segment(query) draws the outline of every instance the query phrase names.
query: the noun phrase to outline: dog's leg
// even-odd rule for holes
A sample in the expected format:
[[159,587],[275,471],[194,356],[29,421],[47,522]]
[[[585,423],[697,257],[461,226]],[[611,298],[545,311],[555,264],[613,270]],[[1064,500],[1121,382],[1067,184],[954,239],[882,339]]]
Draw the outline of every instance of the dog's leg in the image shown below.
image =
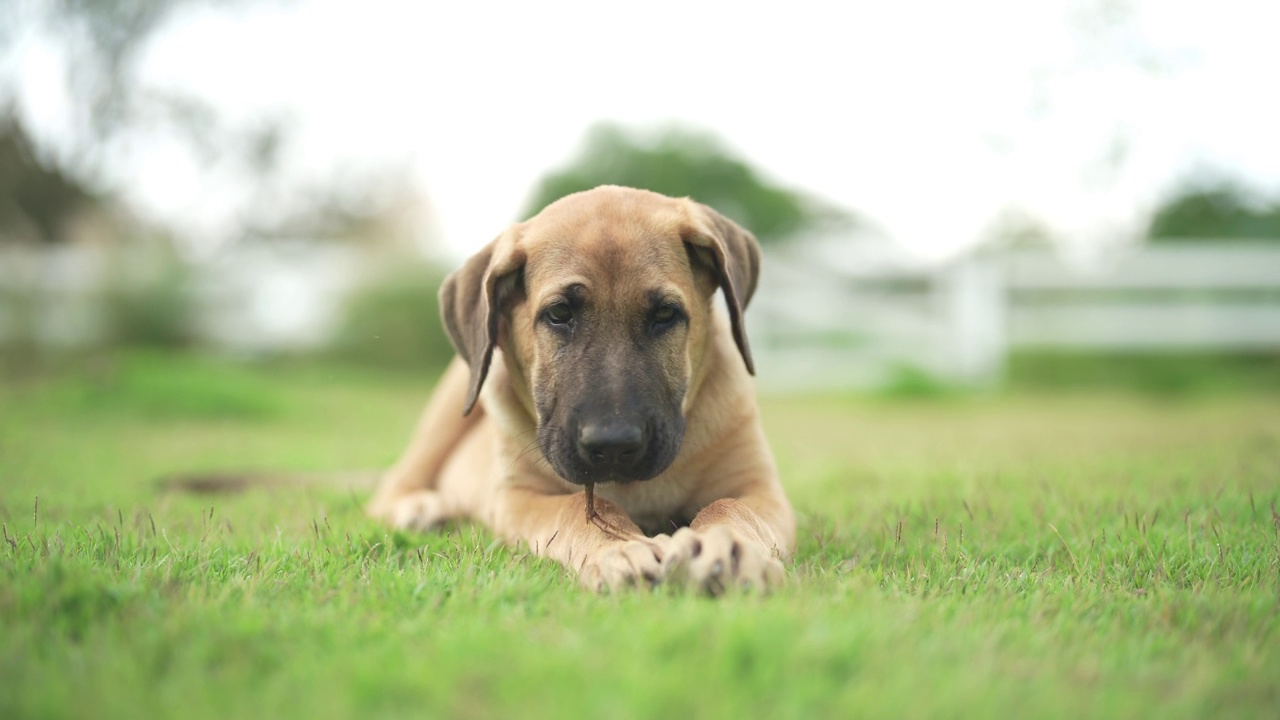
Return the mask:
[[430,497],[440,471],[462,439],[484,415],[483,408],[477,406],[468,416],[463,416],[460,409],[464,406],[470,372],[462,360],[455,357],[446,370],[420,417],[409,444],[395,464],[383,474],[376,492],[366,509],[370,515],[389,521],[398,527],[423,529],[434,523],[426,521],[432,514],[410,512],[413,508],[426,509],[435,502]]
[[666,549],[663,571],[664,582],[685,586],[715,595],[732,588],[767,590],[782,584],[785,574],[781,559],[790,555],[794,541],[794,518],[784,495],[777,493],[746,494],[739,499],[727,498],[714,501],[699,511],[690,526],[676,531]]
[[611,590],[640,585],[652,585],[660,580],[667,536],[648,538],[623,510],[611,502],[597,497],[595,503],[596,519],[588,519],[585,492],[564,495],[550,494],[525,486],[509,485],[499,491],[491,525],[505,533],[507,541],[523,542],[537,555],[554,559],[576,573],[582,585],[596,591]]

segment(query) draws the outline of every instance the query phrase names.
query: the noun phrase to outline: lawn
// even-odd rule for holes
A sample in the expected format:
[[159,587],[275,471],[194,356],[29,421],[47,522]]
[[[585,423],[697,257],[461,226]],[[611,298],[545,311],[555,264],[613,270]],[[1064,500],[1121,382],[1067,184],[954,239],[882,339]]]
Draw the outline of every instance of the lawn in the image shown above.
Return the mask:
[[327,485],[271,488],[218,496],[165,493],[154,480],[175,471],[260,469],[290,471],[379,468],[394,459],[430,387],[432,378],[382,375],[315,364],[247,367],[208,359],[126,355],[64,371],[4,380],[0,401],[0,718],[655,717],[1273,717],[1280,704],[1280,394],[1229,390],[1174,397],[1123,391],[1037,392],[899,400],[856,396],[765,399],[766,425],[800,520],[799,548],[787,587],[768,597],[736,595],[716,600],[649,591],[601,597],[580,592],[557,566],[500,546],[483,530],[465,525],[426,535],[393,533],[361,516],[362,491]]

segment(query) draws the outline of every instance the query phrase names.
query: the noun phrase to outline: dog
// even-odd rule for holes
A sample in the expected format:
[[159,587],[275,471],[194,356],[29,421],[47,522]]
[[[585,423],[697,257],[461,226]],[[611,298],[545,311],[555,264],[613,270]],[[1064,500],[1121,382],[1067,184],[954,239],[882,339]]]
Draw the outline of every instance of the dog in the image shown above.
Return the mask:
[[[456,354],[424,410],[406,450],[382,477],[366,511],[398,528],[424,530],[453,519],[479,520],[505,541],[562,563],[584,586],[599,591],[664,584],[715,594],[735,587],[767,591],[785,581],[784,562],[794,550],[795,520],[760,424],[751,375],[755,373],[742,316],[757,284],[760,254],[755,236],[708,206],[643,190],[606,186],[560,198],[529,220],[512,225],[445,280],[440,291],[441,315]],[[715,291],[722,291],[728,312],[716,311]]]

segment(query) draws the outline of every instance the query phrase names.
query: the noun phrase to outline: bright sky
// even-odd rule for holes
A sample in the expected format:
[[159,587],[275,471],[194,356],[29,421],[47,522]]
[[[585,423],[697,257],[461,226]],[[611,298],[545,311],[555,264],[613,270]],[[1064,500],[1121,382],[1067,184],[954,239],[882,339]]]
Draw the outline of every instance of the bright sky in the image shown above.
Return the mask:
[[[250,119],[285,109],[296,122],[298,152],[289,159],[302,175],[387,162],[410,168],[428,196],[451,254],[462,255],[487,241],[512,219],[540,175],[570,158],[588,126],[605,119],[642,127],[672,120],[710,129],[772,177],[873,217],[903,244],[930,256],[944,256],[979,240],[1002,208],[1019,207],[1082,245],[1117,239],[1139,230],[1152,204],[1193,169],[1216,169],[1239,175],[1269,190],[1280,191],[1280,107],[1275,90],[1280,61],[1280,4],[1247,0],[1134,2],[1128,19],[1108,27],[1097,20],[1124,3],[1009,0],[749,3],[652,0],[625,4],[573,0],[497,3],[300,0],[244,13],[202,12],[185,16],[152,46],[143,66],[147,81],[204,97],[234,118]],[[233,177],[211,177],[196,170],[173,141],[158,137],[137,145],[118,175],[132,197],[155,215],[214,234],[240,198]],[[25,100],[33,117],[57,125],[57,92],[39,86],[42,68],[54,61],[29,56]]]

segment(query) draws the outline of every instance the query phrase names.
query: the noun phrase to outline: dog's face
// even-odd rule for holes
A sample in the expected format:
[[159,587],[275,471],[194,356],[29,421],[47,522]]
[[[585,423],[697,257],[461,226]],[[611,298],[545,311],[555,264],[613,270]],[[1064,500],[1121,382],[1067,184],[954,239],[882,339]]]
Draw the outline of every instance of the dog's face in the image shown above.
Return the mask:
[[751,235],[707,207],[639,190],[605,187],[563,198],[529,221],[512,227],[448,279],[441,292],[445,322],[455,346],[472,369],[471,406],[483,381],[494,344],[501,346],[512,372],[512,384],[536,414],[538,442],[546,459],[562,478],[578,484],[647,480],[663,472],[677,456],[684,435],[686,400],[699,373],[709,337],[713,295],[718,286],[726,291],[735,338],[749,370],[752,363],[741,324],[741,312],[755,285],[759,252]]

